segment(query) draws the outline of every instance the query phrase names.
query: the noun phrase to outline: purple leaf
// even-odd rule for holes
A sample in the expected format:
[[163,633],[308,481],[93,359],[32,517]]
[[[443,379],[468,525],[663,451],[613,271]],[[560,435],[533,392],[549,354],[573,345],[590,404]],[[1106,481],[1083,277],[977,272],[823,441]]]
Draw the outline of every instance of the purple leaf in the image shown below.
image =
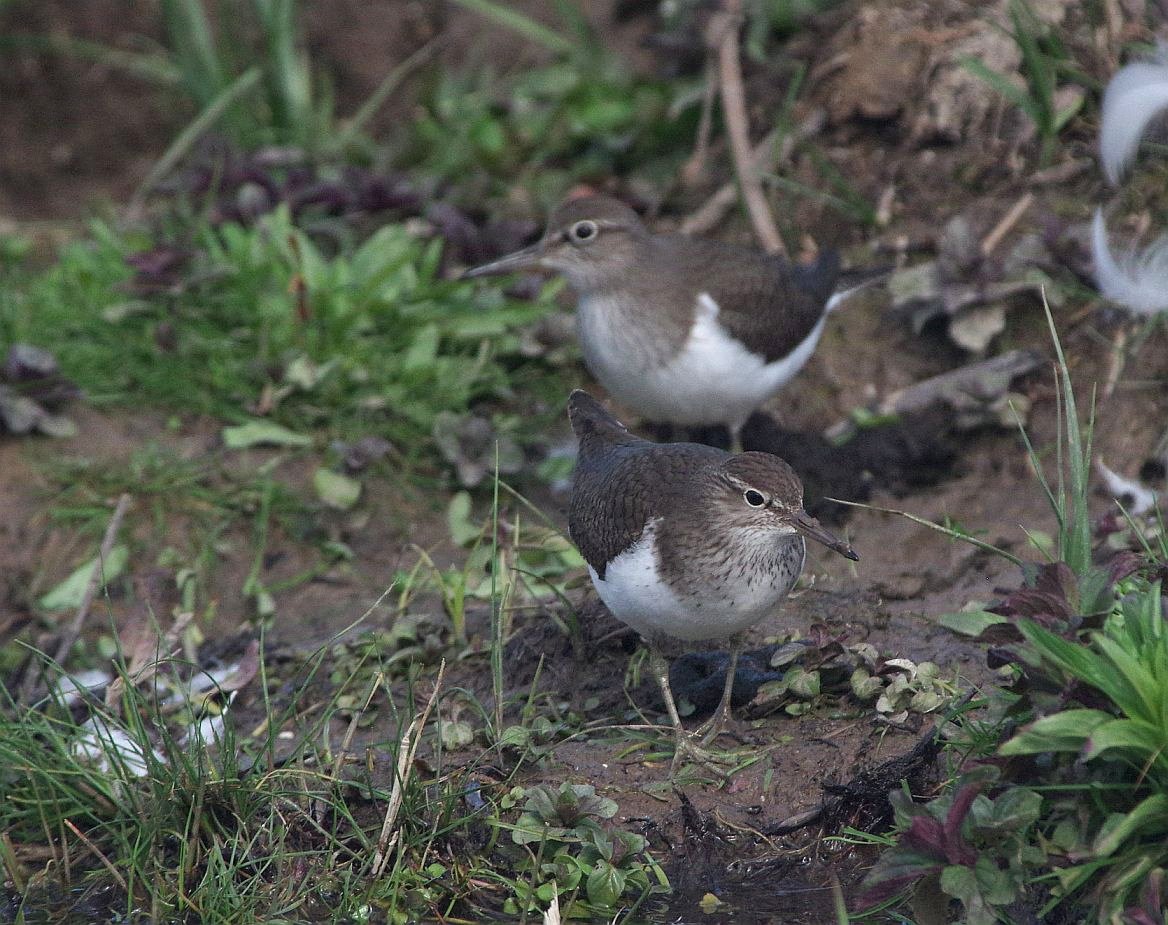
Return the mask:
[[895,848],[882,856],[865,880],[861,891],[856,900],[860,909],[878,904],[898,894],[920,879],[940,871],[944,865],[931,857]]
[[948,811],[943,828],[944,853],[950,863],[971,866],[977,861],[976,851],[963,839],[961,828],[973,802],[982,788],[982,784],[978,782],[965,785],[958,790]]
[[921,814],[913,818],[908,828],[901,837],[901,843],[911,851],[940,861],[948,858],[944,828],[940,822],[931,816]]

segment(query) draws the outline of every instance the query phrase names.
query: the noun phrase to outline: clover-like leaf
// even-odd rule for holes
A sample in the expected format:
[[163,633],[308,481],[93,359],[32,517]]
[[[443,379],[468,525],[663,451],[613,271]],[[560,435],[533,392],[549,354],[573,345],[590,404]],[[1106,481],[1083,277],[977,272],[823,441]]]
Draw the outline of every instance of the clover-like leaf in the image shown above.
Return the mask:
[[598,860],[586,881],[586,892],[590,902],[598,906],[606,908],[614,906],[620,898],[624,891],[626,882],[626,874],[605,860]]
[[853,695],[860,700],[871,700],[877,697],[883,689],[884,683],[881,678],[871,675],[868,670],[863,667],[857,667],[853,672],[850,679],[850,685]]
[[318,497],[327,506],[336,510],[348,510],[354,506],[360,498],[362,487],[360,482],[344,474],[321,467],[316,470],[313,477],[313,485]]

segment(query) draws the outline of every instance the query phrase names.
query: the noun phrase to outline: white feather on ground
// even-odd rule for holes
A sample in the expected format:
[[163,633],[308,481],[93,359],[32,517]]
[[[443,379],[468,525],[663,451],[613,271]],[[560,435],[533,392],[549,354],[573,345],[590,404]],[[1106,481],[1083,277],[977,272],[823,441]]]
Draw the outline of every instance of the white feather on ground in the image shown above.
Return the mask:
[[1100,134],[1100,154],[1104,173],[1112,184],[1117,184],[1134,157],[1149,123],[1168,108],[1168,46],[1162,44],[1153,58],[1128,64],[1115,73],[1107,87],[1103,98]]
[[1168,235],[1161,236],[1141,252],[1128,253],[1117,260],[1112,254],[1108,244],[1106,227],[1101,210],[1097,210],[1093,221],[1092,244],[1096,283],[1101,294],[1135,313],[1149,316],[1168,309]]
[[1096,458],[1096,466],[1102,476],[1107,492],[1117,501],[1124,505],[1125,511],[1134,517],[1142,515],[1152,510],[1156,505],[1158,496],[1156,492],[1137,481],[1123,477],[1109,468],[1101,458]]

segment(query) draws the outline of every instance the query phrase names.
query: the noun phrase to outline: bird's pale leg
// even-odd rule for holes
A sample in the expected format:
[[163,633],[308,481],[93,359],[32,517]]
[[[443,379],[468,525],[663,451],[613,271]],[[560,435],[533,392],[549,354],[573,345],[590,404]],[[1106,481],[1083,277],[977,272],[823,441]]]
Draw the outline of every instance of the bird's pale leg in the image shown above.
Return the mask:
[[675,740],[675,749],[670,771],[671,776],[677,769],[684,755],[705,766],[716,768],[710,756],[695,744],[690,734],[684,729],[676,705],[669,682],[667,661],[656,646],[646,639],[649,648],[650,668],[660,687],[667,713],[674,728]]
[[650,659],[650,668],[660,687],[667,712],[679,741],[686,736],[672,693],[669,681],[668,663],[657,647],[652,642],[648,643]]
[[730,717],[733,687],[738,659],[743,646],[743,640],[736,636],[730,642],[730,661],[727,670],[723,693],[718,706],[713,714],[693,735],[701,737],[701,745],[709,745],[715,740]]

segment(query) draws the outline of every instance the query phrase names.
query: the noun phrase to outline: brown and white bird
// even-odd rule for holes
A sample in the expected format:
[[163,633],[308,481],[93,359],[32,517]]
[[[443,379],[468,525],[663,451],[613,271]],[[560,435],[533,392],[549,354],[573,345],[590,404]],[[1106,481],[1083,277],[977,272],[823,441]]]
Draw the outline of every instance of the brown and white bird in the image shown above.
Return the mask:
[[731,658],[723,695],[702,744],[712,740],[727,718],[742,633],[773,612],[795,584],[804,566],[806,536],[855,561],[859,556],[803,510],[801,481],[788,464],[775,455],[753,452],[733,454],[707,446],[687,443],[656,444],[634,436],[591,395],[576,389],[568,400],[569,419],[580,444],[569,509],[569,534],[586,561],[596,591],[614,616],[638,632],[649,646],[652,671],[659,684],[676,737],[675,765],[681,754],[702,755],[683,729],[670,686],[662,646],[674,640],[690,642],[730,637]]
[[628,205],[604,195],[568,200],[555,211],[541,240],[528,248],[466,272],[465,278],[535,269],[561,273],[578,296],[578,333],[587,367],[615,400],[651,420],[686,426],[724,424],[730,429],[734,446],[748,416],[789,382],[813,354],[831,309],[870,280],[838,294],[839,260],[833,252],[824,253],[814,265],[793,264],[758,250],[673,234],[652,234]]

